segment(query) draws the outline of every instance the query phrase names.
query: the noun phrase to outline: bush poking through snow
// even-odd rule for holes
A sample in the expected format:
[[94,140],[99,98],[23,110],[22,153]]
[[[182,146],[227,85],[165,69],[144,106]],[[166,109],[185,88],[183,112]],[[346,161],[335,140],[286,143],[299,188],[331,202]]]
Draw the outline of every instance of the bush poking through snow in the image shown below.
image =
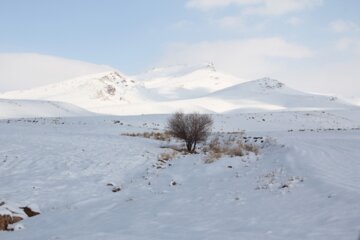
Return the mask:
[[31,205],[23,207],[19,206],[15,204],[9,204],[4,202],[0,202],[0,231],[12,231],[17,230],[22,228],[23,227],[17,224],[17,223],[23,220],[24,219],[33,217],[40,214],[40,212],[35,205]]
[[240,138],[242,136],[238,136],[231,134],[224,141],[224,135],[220,140],[220,136],[216,136],[210,140],[210,142],[203,147],[203,150],[206,155],[204,162],[207,163],[213,163],[224,155],[232,157],[241,157],[250,153],[251,152],[258,156],[259,152],[259,148],[256,145],[248,143],[244,143]]
[[158,157],[158,161],[165,161],[165,162],[173,159],[173,157],[174,159],[177,153],[174,151],[173,150],[170,154],[169,152],[161,153]]
[[206,157],[204,159],[204,163],[209,164],[214,162],[223,156],[222,155],[222,154],[218,152],[216,152],[210,151],[208,155],[206,155]]
[[210,115],[197,113],[185,114],[181,112],[176,112],[168,119],[167,126],[168,132],[173,136],[179,139],[184,140],[187,148],[188,152],[193,153],[195,152],[198,143],[206,140],[212,129],[213,121]]
[[242,144],[244,150],[248,152],[252,152],[256,155],[260,154],[259,153],[259,148],[253,144]]
[[171,166],[172,165],[167,162],[173,159],[177,156],[177,152],[176,151],[173,151],[169,152],[165,152],[158,155],[158,159],[156,165],[153,166],[159,169],[165,168],[166,164],[167,165]]
[[171,137],[169,133],[167,132],[145,132],[141,133],[124,133],[121,135],[125,136],[136,137],[140,137],[152,139],[163,141],[170,141]]
[[4,215],[0,215],[0,231],[11,231],[15,230],[11,227],[11,225],[16,223],[24,219],[18,216]]

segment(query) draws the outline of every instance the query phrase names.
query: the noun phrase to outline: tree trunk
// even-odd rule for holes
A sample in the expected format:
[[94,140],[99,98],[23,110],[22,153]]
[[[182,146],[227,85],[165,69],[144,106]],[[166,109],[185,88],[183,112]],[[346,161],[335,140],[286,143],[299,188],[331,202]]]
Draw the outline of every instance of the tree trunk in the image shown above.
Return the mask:
[[191,141],[187,141],[186,144],[186,145],[188,152],[190,152],[191,154],[192,150],[192,142]]
[[192,152],[192,153],[195,152],[196,148],[196,146],[197,142],[195,141],[193,145]]

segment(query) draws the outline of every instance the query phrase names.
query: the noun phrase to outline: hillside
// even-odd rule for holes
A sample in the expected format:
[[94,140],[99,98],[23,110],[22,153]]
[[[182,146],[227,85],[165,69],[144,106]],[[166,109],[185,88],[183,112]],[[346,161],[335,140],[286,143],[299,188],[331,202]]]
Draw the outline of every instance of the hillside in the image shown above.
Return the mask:
[[299,91],[288,87],[283,83],[271,78],[263,78],[229,87],[221,90],[209,95],[208,98],[225,100],[233,104],[236,108],[231,111],[240,111],[248,108],[262,110],[313,110],[342,109],[350,107],[352,105],[335,97],[322,95],[311,94]]
[[159,68],[155,68],[143,74],[138,75],[133,77],[143,82],[145,87],[152,92],[157,93],[159,100],[165,101],[172,100],[191,99],[200,97],[221,89],[246,81],[246,80],[237,78],[231,75],[217,71],[212,63],[192,66],[181,65]]
[[73,105],[68,103],[56,102],[52,101],[32,100],[20,100],[0,99],[0,119],[7,118],[20,118],[43,117],[59,117],[90,116],[96,115],[85,110]]
[[141,94],[142,86],[138,84],[133,80],[128,79],[127,77],[120,73],[115,71],[93,74],[92,74],[45,86],[21,91],[13,91],[0,95],[5,98],[16,99],[37,99],[46,100],[67,102],[95,112],[100,111],[102,107],[117,105],[123,105],[132,104],[144,100],[144,94]]

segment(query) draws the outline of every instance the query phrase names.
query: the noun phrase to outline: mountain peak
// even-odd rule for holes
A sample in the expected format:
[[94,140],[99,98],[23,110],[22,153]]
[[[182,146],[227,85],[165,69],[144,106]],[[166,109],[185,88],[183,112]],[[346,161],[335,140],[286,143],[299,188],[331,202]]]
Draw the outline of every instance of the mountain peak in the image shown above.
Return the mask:
[[116,71],[110,71],[112,72],[107,72],[105,75],[98,79],[101,80],[122,80],[127,79],[118,72]]
[[146,80],[158,78],[174,78],[184,76],[199,71],[205,71],[209,73],[213,73],[217,71],[213,62],[204,62],[206,63],[192,65],[184,64],[171,65],[159,67],[154,67],[146,72],[135,76],[133,76],[137,79],[142,80]]
[[214,63],[212,62],[210,62],[206,64],[205,67],[205,68],[210,70],[211,71],[216,72],[216,68]]

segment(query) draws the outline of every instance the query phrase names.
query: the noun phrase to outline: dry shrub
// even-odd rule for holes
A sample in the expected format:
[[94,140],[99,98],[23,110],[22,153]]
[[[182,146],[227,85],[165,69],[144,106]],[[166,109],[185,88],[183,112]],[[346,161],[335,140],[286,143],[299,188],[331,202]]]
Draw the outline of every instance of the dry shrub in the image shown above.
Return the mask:
[[189,114],[185,114],[181,112],[175,112],[168,120],[167,125],[167,129],[171,135],[177,138],[182,140],[186,143],[186,147],[189,153],[195,153],[197,144],[206,140],[210,133],[213,125],[213,120],[211,116],[207,114],[201,114],[196,112]]
[[232,157],[235,156],[244,156],[244,151],[243,144],[238,144],[238,145],[227,149],[227,150],[226,154],[232,156]]
[[142,133],[125,133],[121,134],[124,136],[137,137],[141,137],[145,138],[158,140],[163,141],[169,141],[171,138],[170,134],[167,132],[144,132]]
[[216,136],[216,137],[212,139],[208,145],[203,148],[207,151],[215,152],[220,153],[222,150],[221,144],[218,136]]
[[215,136],[215,137],[211,139],[209,143],[203,147],[203,151],[206,155],[204,162],[206,163],[210,163],[214,162],[218,159],[225,155],[233,157],[241,157],[251,152],[258,156],[259,152],[259,148],[256,145],[252,144],[245,143],[240,139],[234,135],[230,135],[229,137],[222,141],[219,136]]
[[222,153],[218,152],[215,152],[211,151],[210,153],[206,155],[204,159],[204,163],[209,164],[214,162],[222,157]]
[[177,152],[173,150],[169,152],[164,152],[158,155],[158,161],[163,161],[165,162],[173,159],[177,156],[178,152]]
[[168,144],[162,145],[161,144],[160,148],[172,150],[177,153],[184,155],[193,154],[189,152],[188,151],[184,145],[174,144],[166,143]]
[[252,152],[256,155],[260,154],[259,153],[259,148],[253,144],[244,144],[244,150],[248,152]]

